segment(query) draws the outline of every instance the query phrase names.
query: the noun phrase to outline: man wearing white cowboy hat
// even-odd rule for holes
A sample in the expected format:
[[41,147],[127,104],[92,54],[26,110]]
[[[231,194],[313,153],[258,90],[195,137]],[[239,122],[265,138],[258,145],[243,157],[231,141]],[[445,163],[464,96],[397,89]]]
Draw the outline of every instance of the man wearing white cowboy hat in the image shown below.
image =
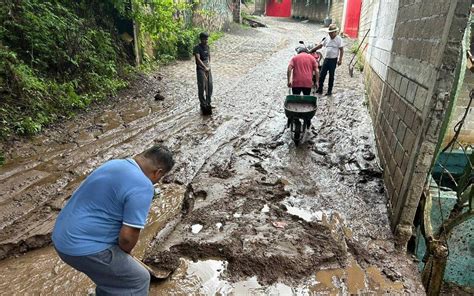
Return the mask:
[[343,52],[343,48],[344,44],[340,36],[336,35],[339,30],[335,24],[331,24],[327,29],[328,35],[329,33],[329,38],[324,38],[322,42],[312,49],[311,48],[310,52],[314,52],[322,47],[326,47],[326,55],[321,71],[319,79],[319,86],[316,93],[322,94],[323,90],[323,86],[327,73],[329,72],[328,92],[325,94],[329,96],[332,95],[332,89],[334,84],[334,80],[335,70],[337,66],[342,64]]

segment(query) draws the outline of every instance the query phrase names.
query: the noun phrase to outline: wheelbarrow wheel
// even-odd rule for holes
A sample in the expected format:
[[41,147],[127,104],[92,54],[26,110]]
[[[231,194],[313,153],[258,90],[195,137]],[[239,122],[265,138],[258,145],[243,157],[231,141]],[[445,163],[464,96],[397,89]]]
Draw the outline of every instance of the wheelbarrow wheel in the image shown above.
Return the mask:
[[301,123],[299,119],[295,119],[297,120],[294,120],[294,141],[296,146],[298,146],[300,142],[301,134]]

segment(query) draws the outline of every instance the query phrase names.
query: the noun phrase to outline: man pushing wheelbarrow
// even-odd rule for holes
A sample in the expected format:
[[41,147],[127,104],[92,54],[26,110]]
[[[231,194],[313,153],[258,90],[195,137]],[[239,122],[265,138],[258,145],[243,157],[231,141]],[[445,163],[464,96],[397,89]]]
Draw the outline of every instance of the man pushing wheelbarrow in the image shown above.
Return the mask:
[[210,54],[208,43],[208,37],[209,37],[207,33],[202,32],[199,36],[201,42],[196,46],[194,48],[193,53],[195,57],[196,65],[197,78],[198,90],[198,94],[200,103],[200,107],[203,115],[208,115],[212,114],[211,102],[211,98],[213,89],[212,76],[210,67],[210,63],[211,59]]
[[[290,129],[295,145],[299,145],[304,136],[305,132],[311,127],[311,118],[315,115],[317,106],[317,98],[310,95],[313,84],[313,74],[317,77],[318,71],[318,65],[314,56],[307,54],[308,50],[305,46],[301,45],[296,48],[297,55],[292,58],[287,69],[287,86],[292,89],[292,94],[290,94],[286,97],[284,105],[285,113],[288,119],[287,125]],[[317,84],[317,78],[315,82]]]

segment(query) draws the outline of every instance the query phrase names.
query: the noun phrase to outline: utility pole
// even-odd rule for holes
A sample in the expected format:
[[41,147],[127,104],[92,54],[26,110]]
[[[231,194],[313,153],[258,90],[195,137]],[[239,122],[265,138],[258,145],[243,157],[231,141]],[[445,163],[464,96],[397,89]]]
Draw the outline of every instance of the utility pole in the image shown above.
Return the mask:
[[130,8],[132,17],[131,18],[133,26],[133,37],[134,47],[135,61],[135,65],[138,66],[139,66],[141,62],[140,59],[138,43],[138,30],[137,25],[134,19],[133,18],[133,0],[130,0]]

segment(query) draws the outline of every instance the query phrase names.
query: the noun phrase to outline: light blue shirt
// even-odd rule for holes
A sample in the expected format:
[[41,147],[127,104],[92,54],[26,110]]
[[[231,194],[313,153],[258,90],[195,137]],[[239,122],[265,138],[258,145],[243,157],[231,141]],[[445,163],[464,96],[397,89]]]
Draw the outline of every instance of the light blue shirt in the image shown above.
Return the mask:
[[152,183],[144,174],[136,162],[132,159],[109,160],[90,174],[73,194],[66,206],[62,209],[58,217],[53,231],[52,238],[55,248],[62,253],[72,256],[83,256],[96,253],[118,244],[119,233],[123,224],[136,228],[144,228],[154,192],[154,188]]

